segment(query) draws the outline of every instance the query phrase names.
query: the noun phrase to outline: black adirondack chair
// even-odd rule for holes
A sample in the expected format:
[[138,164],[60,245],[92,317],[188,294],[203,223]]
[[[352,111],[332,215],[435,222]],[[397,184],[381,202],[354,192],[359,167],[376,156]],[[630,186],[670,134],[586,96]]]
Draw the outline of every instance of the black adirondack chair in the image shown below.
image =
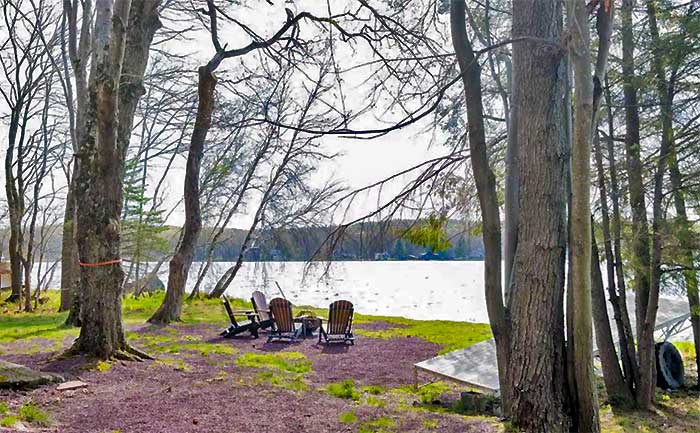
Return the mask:
[[325,343],[349,343],[354,346],[354,336],[352,333],[352,323],[354,311],[354,307],[351,302],[344,300],[339,300],[330,304],[329,309],[329,314],[325,329],[322,322],[319,332],[319,344],[325,339]]
[[[220,334],[222,337],[229,338],[249,331],[254,338],[259,338],[258,330],[262,327],[258,319],[257,314],[254,310],[248,310],[236,311],[232,310],[230,303],[227,297],[223,294],[222,301],[231,322],[231,325]],[[248,320],[239,322],[235,317],[235,313],[247,316]]]
[[301,335],[301,327],[296,326],[292,312],[291,304],[288,300],[281,298],[273,298],[269,304],[269,309],[273,323],[271,328],[268,332],[268,342],[275,340],[283,340],[296,341]]

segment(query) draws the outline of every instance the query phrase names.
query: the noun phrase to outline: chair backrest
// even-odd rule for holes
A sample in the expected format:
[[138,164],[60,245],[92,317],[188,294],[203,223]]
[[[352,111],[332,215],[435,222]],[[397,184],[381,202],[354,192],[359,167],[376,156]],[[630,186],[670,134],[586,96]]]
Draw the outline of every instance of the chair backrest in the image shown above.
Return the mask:
[[350,331],[354,308],[353,304],[351,302],[344,300],[339,300],[330,304],[329,310],[328,327],[327,333],[335,335],[338,334],[345,334]]
[[254,291],[252,294],[251,300],[254,309],[258,314],[260,321],[266,321],[271,319],[270,312],[260,310],[269,310],[265,295],[259,291]]
[[291,304],[288,300],[281,298],[275,298],[270,301],[269,306],[270,312],[274,321],[277,332],[285,333],[294,332],[295,329],[293,320]]
[[222,302],[225,308],[230,320],[233,325],[237,327],[238,325],[228,299],[226,295],[222,295]]

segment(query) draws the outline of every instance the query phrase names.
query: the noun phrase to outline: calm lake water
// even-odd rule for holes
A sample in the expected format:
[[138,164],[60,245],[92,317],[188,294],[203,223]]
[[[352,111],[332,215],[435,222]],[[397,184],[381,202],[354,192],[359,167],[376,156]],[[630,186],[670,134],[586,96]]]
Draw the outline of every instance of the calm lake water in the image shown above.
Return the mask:
[[[281,286],[287,298],[295,304],[325,307],[335,299],[347,299],[354,303],[357,312],[369,314],[400,316],[416,319],[439,319],[487,323],[488,319],[483,290],[483,261],[349,261],[333,263],[327,273],[323,264],[308,265],[303,262],[255,262],[245,263],[227,292],[230,296],[248,299],[253,290],[260,290],[267,294],[268,298],[280,296],[275,281]],[[202,288],[208,291],[233,263],[219,262],[213,264]],[[193,287],[200,264],[195,262],[189,276],[188,290]],[[51,287],[58,287],[60,283],[60,268],[53,275]],[[167,282],[167,262],[161,268],[159,276],[163,282]]]

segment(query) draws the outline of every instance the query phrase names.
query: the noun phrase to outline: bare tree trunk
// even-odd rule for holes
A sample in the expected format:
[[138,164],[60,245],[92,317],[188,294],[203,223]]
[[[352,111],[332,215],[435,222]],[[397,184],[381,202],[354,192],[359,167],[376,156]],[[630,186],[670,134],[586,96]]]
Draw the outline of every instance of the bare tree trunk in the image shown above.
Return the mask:
[[[59,311],[69,311],[75,299],[77,303],[78,294],[76,289],[79,284],[79,270],[77,266],[78,259],[75,247],[75,205],[74,192],[75,186],[71,178],[66,196],[62,238],[61,265],[61,297]],[[80,324],[72,319],[70,324],[77,325]]]
[[462,75],[467,109],[469,146],[471,151],[472,170],[475,178],[483,223],[483,237],[485,252],[485,289],[489,319],[496,343],[500,386],[504,412],[509,415],[510,409],[511,384],[508,375],[510,360],[510,332],[502,292],[501,245],[501,234],[500,219],[494,175],[489,165],[485,135],[480,69],[466,31],[465,14],[466,5],[464,1],[452,1],[451,6],[451,29],[452,39]]
[[[64,1],[64,14],[67,19],[68,34],[67,55],[62,41],[63,68],[66,76],[69,113],[74,111],[74,127],[71,136],[75,158],[66,201],[66,211],[64,215],[62,251],[61,256],[62,271],[61,288],[61,309],[68,307],[70,311],[65,323],[74,326],[81,326],[80,314],[81,307],[79,255],[77,241],[77,208],[78,180],[80,176],[80,158],[79,154],[81,143],[94,135],[94,119],[86,119],[86,111],[89,104],[88,98],[87,67],[92,45],[91,29],[93,17],[92,0],[81,1],[82,17],[80,32],[78,32],[78,0]],[[72,89],[68,75],[68,58],[72,66],[76,90],[76,108],[72,107]]]
[[584,0],[570,0],[568,11],[568,29],[571,37],[570,48],[572,66],[574,73],[574,114],[571,162],[572,196],[571,219],[571,286],[573,302],[573,345],[569,342],[568,351],[573,350],[573,355],[575,403],[576,407],[572,412],[573,431],[582,431],[595,433],[600,431],[597,395],[593,379],[593,345],[591,283],[591,271],[592,233],[590,207],[590,162],[593,119],[596,115],[593,106],[594,94],[590,50],[590,39],[587,8]]
[[[616,292],[615,273],[615,258],[613,254],[607,192],[599,136],[596,132],[594,138],[595,158],[597,169],[601,206],[603,232],[608,292],[620,343],[620,357],[622,361],[624,375],[622,378],[625,385],[624,390],[618,387],[618,376],[619,366],[606,368],[603,363],[603,371],[609,400],[612,406],[627,407],[634,405],[633,387],[634,381],[635,362],[634,355],[629,355],[630,346],[634,354],[634,340],[628,314],[625,307],[624,314],[621,305],[620,296],[626,296],[624,292],[620,295]],[[601,357],[607,356],[604,352],[612,351],[617,364],[614,341],[606,339],[602,334],[599,338],[598,333],[606,333],[610,331],[607,310],[605,306],[605,293],[597,294],[597,287],[596,274],[594,269],[593,293],[594,309],[596,300],[595,296],[601,296],[603,301],[604,316],[600,313],[600,320],[604,318],[606,322],[596,320],[596,334],[598,346]],[[600,284],[602,291],[603,285],[602,276]],[[610,347],[602,345],[610,343]],[[598,330],[603,326],[605,330]],[[594,310],[594,319],[597,317]],[[593,258],[598,261],[598,256]],[[614,166],[614,160],[610,163]],[[599,261],[596,266],[600,267]],[[600,274],[600,269],[596,270]]]
[[602,368],[604,381],[609,403],[616,407],[628,407],[633,401],[633,396],[625,381],[615,349],[613,337],[610,329],[601,269],[600,265],[598,248],[593,235],[592,240],[592,264],[591,271],[592,289],[591,293],[592,303],[592,312],[595,325],[595,336]]
[[513,5],[513,38],[531,38],[537,40],[525,40],[513,46],[514,86],[514,109],[518,112],[515,124],[519,151],[519,219],[517,248],[513,272],[513,283],[516,288],[511,295],[510,315],[512,328],[509,379],[512,390],[511,417],[515,426],[529,432],[568,432],[570,428],[569,404],[566,391],[563,300],[564,294],[564,264],[566,240],[565,195],[566,162],[564,86],[563,50],[541,42],[545,40],[560,41],[562,33],[562,3],[555,0],[540,1],[535,8],[529,0],[514,0]]
[[660,290],[662,249],[663,243],[662,225],[663,221],[664,178],[668,154],[673,142],[673,115],[668,85],[662,55],[662,50],[657,21],[658,7],[655,0],[647,0],[647,15],[649,19],[649,31],[652,43],[652,70],[656,77],[656,84],[660,108],[662,131],[661,143],[654,178],[654,190],[652,211],[653,215],[652,228],[653,238],[651,264],[651,283],[647,308],[644,312],[644,320],[639,340],[640,378],[638,397],[639,406],[650,409],[653,404],[656,373],[655,358],[654,335]]
[[632,13],[635,0],[623,0],[621,9],[622,17],[622,49],[623,53],[622,72],[626,127],[625,144],[627,164],[629,199],[632,212],[632,248],[633,256],[630,262],[635,274],[635,292],[637,337],[640,336],[649,297],[650,244],[644,186],[642,175],[643,168],[640,156],[639,119],[639,107],[638,107],[634,57],[634,39]]
[[77,201],[77,240],[81,264],[81,332],[71,351],[103,358],[115,357],[133,359],[147,356],[127,345],[121,319],[121,289],[124,275],[120,263],[120,220],[123,198],[123,167],[118,163],[121,159],[118,147],[118,124],[120,80],[125,49],[128,18],[131,5],[131,0],[98,0],[96,4],[93,62],[93,69],[90,82],[90,103],[85,113],[87,119],[94,119],[96,136],[82,136]]
[[180,320],[181,307],[188,275],[193,258],[194,250],[202,225],[199,198],[199,175],[206,137],[211,125],[211,120],[214,107],[214,94],[217,81],[213,73],[215,63],[210,62],[208,65],[199,67],[199,80],[198,89],[199,99],[196,119],[189,150],[185,178],[184,194],[185,200],[185,223],[183,237],[179,245],[178,250],[171,260],[166,294],[165,298],[159,309],[147,320],[152,323],[165,324]]
[[8,253],[10,261],[11,279],[11,293],[5,302],[20,302],[22,295],[22,260],[21,247],[22,249],[21,220],[23,212],[20,206],[20,193],[17,189],[14,173],[15,147],[19,126],[20,116],[16,108],[11,114],[9,129],[8,144],[5,157],[5,185],[7,205],[9,217],[10,228],[10,235],[8,245]]
[[[621,195],[617,180],[617,171],[614,144],[614,127],[611,97],[606,77],[605,95],[607,108],[608,131],[607,154],[609,163],[612,211],[611,226],[611,234],[613,241],[613,250],[617,291],[615,298],[611,294],[611,299],[617,299],[617,305],[622,323],[624,332],[620,333],[621,342],[620,355],[628,387],[634,396],[639,377],[639,371],[635,343],[635,339],[627,306],[626,285],[622,259],[620,201]],[[614,291],[614,287],[610,287],[609,291]]]
[[[693,331],[696,365],[700,372],[700,297],[698,287],[698,277],[695,268],[695,258],[693,253],[695,246],[692,225],[687,216],[685,196],[683,188],[682,176],[678,166],[675,140],[673,140],[668,159],[669,172],[674,199],[674,206],[676,211],[677,235],[681,249],[682,265],[687,269],[683,273],[686,286],[686,291],[691,317],[691,324]],[[700,375],[696,386],[700,387]]]

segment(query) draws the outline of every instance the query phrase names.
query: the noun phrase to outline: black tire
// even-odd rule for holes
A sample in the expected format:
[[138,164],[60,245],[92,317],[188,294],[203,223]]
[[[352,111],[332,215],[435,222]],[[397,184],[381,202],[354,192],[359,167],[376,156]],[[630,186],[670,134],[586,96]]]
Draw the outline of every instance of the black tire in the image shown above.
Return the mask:
[[676,347],[669,342],[656,343],[655,349],[656,355],[657,386],[663,389],[677,389],[684,385],[684,368],[682,356]]

